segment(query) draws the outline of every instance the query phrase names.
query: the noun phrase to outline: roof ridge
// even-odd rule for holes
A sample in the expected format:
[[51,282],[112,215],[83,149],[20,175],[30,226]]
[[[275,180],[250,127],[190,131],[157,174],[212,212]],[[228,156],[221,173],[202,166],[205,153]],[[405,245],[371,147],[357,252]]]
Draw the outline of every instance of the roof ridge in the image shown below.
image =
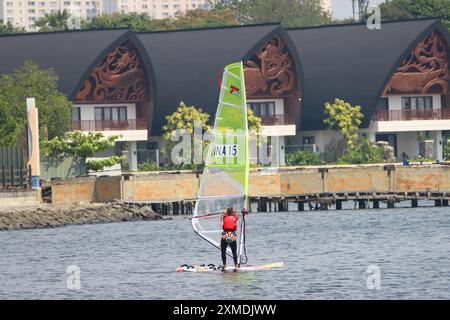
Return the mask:
[[[359,26],[366,25],[366,22],[358,22],[354,23],[337,23],[320,25],[312,26],[301,27],[285,28],[284,29],[288,31],[295,30],[317,29],[320,28],[338,27],[351,26]],[[388,24],[406,22],[413,22],[429,20],[441,21],[442,19],[439,17],[429,17],[425,18],[405,19],[395,20],[391,20],[383,21],[382,19],[382,24]]]
[[182,29],[161,30],[157,31],[146,31],[138,32],[134,31],[130,28],[117,28],[113,27],[109,28],[100,28],[78,29],[50,31],[39,32],[41,31],[31,32],[21,32],[17,33],[7,34],[0,35],[0,38],[12,37],[17,36],[21,36],[53,34],[85,32],[98,31],[114,31],[119,30],[128,31],[132,31],[136,34],[162,33],[176,32],[195,31],[205,30],[224,29],[232,28],[249,27],[265,26],[276,25],[280,25],[280,22],[272,22],[270,23],[247,24],[237,25],[218,26],[212,27],[186,28]]
[[271,22],[269,23],[245,24],[231,25],[222,26],[208,27],[191,28],[177,29],[164,30],[154,31],[150,31],[134,32],[137,34],[147,34],[162,33],[179,32],[200,31],[208,30],[225,29],[239,28],[246,27],[270,26],[279,26],[281,22]]
[[91,28],[87,29],[77,29],[65,30],[49,31],[39,32],[41,31],[31,32],[23,32],[8,34],[4,34],[0,35],[0,38],[19,36],[28,36],[52,34],[71,33],[78,33],[96,31],[129,31],[132,29],[128,28],[101,28],[103,29],[95,28]]

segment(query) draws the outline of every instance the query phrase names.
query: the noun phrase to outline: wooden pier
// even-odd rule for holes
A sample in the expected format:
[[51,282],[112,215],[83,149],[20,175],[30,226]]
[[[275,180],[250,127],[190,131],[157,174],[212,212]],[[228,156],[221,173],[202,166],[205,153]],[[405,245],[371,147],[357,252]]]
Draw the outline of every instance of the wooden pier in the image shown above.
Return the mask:
[[[302,195],[285,197],[250,197],[249,200],[251,204],[249,212],[279,212],[296,211],[301,212],[306,211],[329,210],[343,210],[343,203],[348,202],[353,202],[352,209],[370,209],[395,208],[398,203],[408,201],[411,208],[415,208],[419,207],[421,202],[426,201],[431,201],[435,207],[449,207],[450,197],[450,193],[435,193],[431,192],[421,193],[388,193],[384,194],[378,193],[353,193],[331,194],[327,193],[321,194]],[[193,214],[195,204],[195,200],[182,200],[184,201],[166,202],[134,201],[123,201],[124,204],[131,204],[141,206],[151,206],[152,210],[163,215],[189,215]]]
[[[404,208],[406,200],[408,206],[415,207],[426,205],[448,206],[450,198],[450,164],[430,165],[411,165],[407,166],[388,164],[360,165],[283,168],[259,168],[250,170],[249,197],[252,211],[265,212],[323,210],[396,208],[401,201]],[[50,182],[52,203],[105,202],[116,200],[143,205],[151,205],[154,211],[164,214],[182,215],[192,213],[201,178],[201,172],[182,171],[178,172],[163,172],[131,173],[113,177],[95,177],[72,179]],[[211,186],[218,189],[211,193],[220,194],[221,183],[211,184]]]

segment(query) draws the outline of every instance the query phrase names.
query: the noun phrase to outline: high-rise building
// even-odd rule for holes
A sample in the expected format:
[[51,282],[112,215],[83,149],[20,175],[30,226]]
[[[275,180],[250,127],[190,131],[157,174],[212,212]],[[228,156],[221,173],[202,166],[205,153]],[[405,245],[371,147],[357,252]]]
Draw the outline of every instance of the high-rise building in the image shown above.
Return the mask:
[[[3,2],[4,1],[0,0],[0,20],[4,20],[3,19]],[[0,21],[1,22],[3,21]]]
[[329,12],[331,15],[332,11],[332,0],[321,0],[321,3],[324,10],[325,11]]
[[0,18],[4,23],[11,22],[14,26],[23,27],[28,31],[32,31],[36,30],[35,21],[42,17],[46,14],[66,10],[74,17],[78,17],[82,19],[90,19],[96,16],[103,11],[103,1],[99,0],[95,1],[78,0],[74,1],[60,0],[46,0],[32,1],[10,0],[0,0],[0,8],[3,8],[0,12]]
[[129,13],[133,12],[147,14],[150,18],[159,19],[173,17],[188,10],[197,9],[209,9],[209,0],[104,0],[104,13],[115,13],[113,12]]

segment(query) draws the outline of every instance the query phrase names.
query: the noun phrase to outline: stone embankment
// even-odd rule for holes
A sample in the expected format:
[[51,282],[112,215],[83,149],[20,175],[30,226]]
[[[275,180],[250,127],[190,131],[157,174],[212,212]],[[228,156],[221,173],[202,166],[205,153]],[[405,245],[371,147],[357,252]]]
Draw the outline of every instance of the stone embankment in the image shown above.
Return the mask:
[[69,225],[102,223],[126,221],[147,220],[166,220],[171,218],[164,217],[156,213],[148,206],[140,206],[127,204],[123,204],[119,203],[105,204],[99,203],[63,204],[59,205],[51,204],[41,204],[37,206],[17,207],[10,207],[0,208],[0,231],[5,230],[31,229],[40,228],[51,228]]

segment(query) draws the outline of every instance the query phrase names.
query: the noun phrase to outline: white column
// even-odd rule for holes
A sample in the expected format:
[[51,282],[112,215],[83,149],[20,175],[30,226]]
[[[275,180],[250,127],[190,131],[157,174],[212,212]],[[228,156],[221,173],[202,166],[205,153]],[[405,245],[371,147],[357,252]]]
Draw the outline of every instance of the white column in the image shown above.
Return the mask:
[[279,138],[280,146],[280,158],[279,156],[280,161],[280,165],[282,165],[282,166],[286,164],[285,161],[285,138],[284,136],[280,136]]
[[440,162],[441,161],[443,161],[443,148],[442,131],[435,131],[434,134],[434,155],[436,160]]
[[278,136],[274,136],[272,137],[271,138],[271,156],[272,166],[280,166],[281,162],[280,156],[281,148],[280,141],[280,137]]
[[128,158],[129,170],[131,171],[135,171],[138,169],[137,156],[137,142],[135,141],[129,141],[128,144]]

